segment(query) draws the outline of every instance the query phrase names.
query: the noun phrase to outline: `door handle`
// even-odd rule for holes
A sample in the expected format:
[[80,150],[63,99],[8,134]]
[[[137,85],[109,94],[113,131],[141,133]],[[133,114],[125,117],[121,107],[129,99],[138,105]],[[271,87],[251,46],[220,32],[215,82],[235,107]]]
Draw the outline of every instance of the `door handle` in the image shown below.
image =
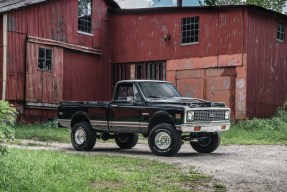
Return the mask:
[[118,107],[118,105],[111,105],[111,107]]

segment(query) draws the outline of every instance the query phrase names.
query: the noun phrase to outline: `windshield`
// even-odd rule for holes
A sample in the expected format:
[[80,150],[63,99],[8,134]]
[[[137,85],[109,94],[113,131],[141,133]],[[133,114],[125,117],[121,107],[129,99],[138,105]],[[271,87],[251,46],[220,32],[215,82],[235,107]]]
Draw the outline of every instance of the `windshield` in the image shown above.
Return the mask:
[[146,82],[142,83],[139,83],[139,85],[143,93],[146,98],[166,98],[181,97],[177,90],[176,89],[173,85],[173,84],[162,82]]

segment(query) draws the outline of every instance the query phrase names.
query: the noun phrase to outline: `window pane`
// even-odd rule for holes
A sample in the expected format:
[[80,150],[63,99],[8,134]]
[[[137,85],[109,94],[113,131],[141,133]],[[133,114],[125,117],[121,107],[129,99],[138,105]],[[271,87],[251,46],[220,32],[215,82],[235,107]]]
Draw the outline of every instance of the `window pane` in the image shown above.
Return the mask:
[[50,49],[46,49],[46,58],[51,60],[52,58],[52,50]]
[[197,42],[198,38],[198,30],[199,26],[198,21],[199,21],[199,17],[193,17],[191,18],[184,18],[182,19],[181,34],[182,32],[181,41],[183,43],[190,43]]
[[39,48],[39,58],[45,58],[45,49],[43,48]]
[[52,49],[39,48],[38,66],[38,68],[41,70],[52,70]]
[[136,78],[138,79],[142,79],[142,65],[138,64],[140,65],[137,65],[137,66],[136,73],[137,71]]
[[46,60],[46,65],[45,70],[51,70],[52,68],[52,61],[50,60]]
[[43,69],[45,64],[45,60],[44,59],[40,59],[39,57],[38,62],[38,67],[39,69]]
[[92,29],[92,4],[91,0],[78,0],[78,30],[81,31],[91,33]]

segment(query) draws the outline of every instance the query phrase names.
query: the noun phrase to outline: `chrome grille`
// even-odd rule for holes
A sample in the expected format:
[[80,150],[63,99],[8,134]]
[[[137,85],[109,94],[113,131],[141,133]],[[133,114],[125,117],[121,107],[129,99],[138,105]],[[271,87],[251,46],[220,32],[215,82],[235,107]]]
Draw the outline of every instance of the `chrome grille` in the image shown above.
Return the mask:
[[199,111],[194,111],[194,121],[218,121],[225,120],[225,111],[223,110],[197,110]]

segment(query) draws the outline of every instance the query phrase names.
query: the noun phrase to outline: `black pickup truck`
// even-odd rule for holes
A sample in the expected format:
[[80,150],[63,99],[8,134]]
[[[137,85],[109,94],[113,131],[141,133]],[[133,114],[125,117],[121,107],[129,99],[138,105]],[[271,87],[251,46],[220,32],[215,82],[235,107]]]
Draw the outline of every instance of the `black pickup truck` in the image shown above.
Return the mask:
[[115,139],[116,144],[121,148],[128,149],[134,147],[137,143],[139,133],[148,139],[148,143],[151,150],[155,155],[166,156],[173,156],[178,152],[182,145],[183,141],[189,141],[193,149],[200,153],[210,153],[217,149],[220,143],[220,137],[219,132],[229,130],[230,126],[230,109],[223,103],[218,103],[192,98],[185,98],[181,96],[172,83],[162,81],[140,80],[126,80],[117,82],[114,90],[112,102],[62,102],[58,109],[58,118],[60,125],[71,128],[71,141],[74,148],[81,151],[88,151],[93,149],[97,139],[104,139],[102,140]]

